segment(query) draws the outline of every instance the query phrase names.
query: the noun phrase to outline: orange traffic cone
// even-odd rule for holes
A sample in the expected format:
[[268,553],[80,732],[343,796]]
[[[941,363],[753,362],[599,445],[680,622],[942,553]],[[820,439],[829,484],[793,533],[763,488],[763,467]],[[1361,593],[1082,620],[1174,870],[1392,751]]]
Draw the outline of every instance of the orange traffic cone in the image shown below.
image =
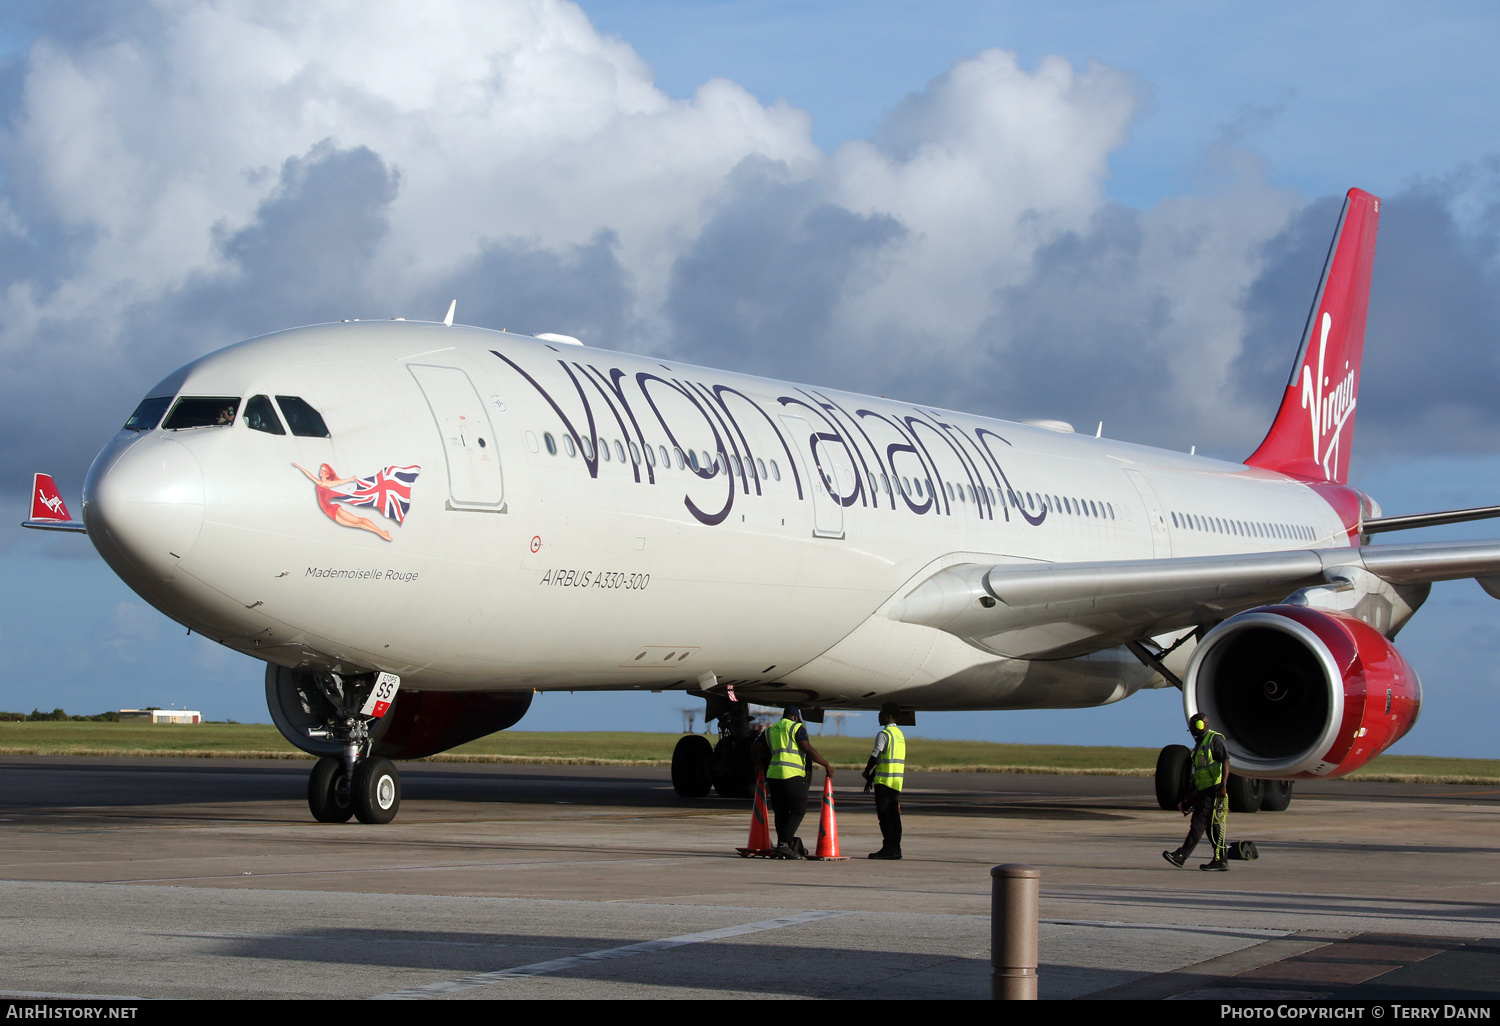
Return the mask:
[[823,804],[817,848],[813,858],[820,860],[838,860],[846,858],[840,854],[833,795],[831,780],[826,777],[823,795]]
[[742,857],[767,857],[773,849],[770,835],[766,788],[764,774],[760,772],[757,777],[752,818],[747,847],[736,849]]

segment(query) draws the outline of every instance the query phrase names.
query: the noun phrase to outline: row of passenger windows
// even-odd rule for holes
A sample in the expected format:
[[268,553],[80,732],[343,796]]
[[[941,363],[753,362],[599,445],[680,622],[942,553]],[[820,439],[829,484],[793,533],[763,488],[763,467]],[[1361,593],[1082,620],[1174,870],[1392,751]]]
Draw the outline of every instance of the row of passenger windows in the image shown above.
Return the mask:
[[[165,431],[233,425],[240,410],[240,398],[233,397],[180,396],[175,401],[169,397],[149,397],[142,401],[124,425],[124,430],[141,432],[153,430],[160,424]],[[268,395],[256,395],[244,404],[243,419],[249,429],[277,435],[286,435],[288,426],[293,436],[330,438],[325,422],[318,411],[300,397],[277,395],[274,404]]]
[[[574,458],[581,446],[586,458],[593,458],[596,451],[602,461],[614,460],[639,464],[644,460],[652,467],[670,468],[675,460],[676,468],[709,469],[715,476],[731,465],[735,474],[763,480],[781,481],[781,472],[776,460],[767,461],[717,453],[674,448],[645,446],[643,452],[635,443],[599,438],[596,445],[587,437],[581,437],[576,446],[572,434],[562,433],[561,451]],[[1101,501],[1010,491],[1010,505],[1017,508],[1046,509],[1056,512],[1101,519],[1116,520],[1113,504]],[[995,491],[988,487],[944,482],[944,489],[950,501],[979,504],[986,498],[991,506],[1006,502],[1003,489],[998,500]],[[935,497],[936,489],[931,479],[900,477],[899,486],[904,495],[927,499]],[[872,492],[891,495],[892,478],[870,473],[868,483]],[[542,441],[549,455],[558,455],[560,450],[557,438],[550,432],[545,432]],[[825,482],[832,490],[834,483],[825,475]]]
[[[562,449],[569,458],[576,457],[580,447],[586,459],[593,459],[596,453],[601,461],[629,462],[638,465],[644,461],[648,466],[669,469],[675,464],[678,470],[690,468],[695,472],[705,470],[716,476],[731,467],[734,474],[752,479],[781,481],[781,471],[775,459],[769,460],[769,473],[765,459],[742,459],[737,455],[680,449],[674,446],[670,451],[665,445],[639,447],[633,442],[611,441],[600,437],[595,444],[588,436],[581,437],[576,446],[572,434],[563,433]],[[551,432],[543,434],[543,443],[549,455],[558,456],[559,444]]]
[[1317,538],[1316,529],[1306,525],[1271,522],[1255,522],[1185,513],[1171,512],[1174,526],[1185,529],[1243,537],[1270,539],[1313,541]]
[[1027,493],[1018,493],[1014,491],[1010,493],[1014,506],[1035,510],[1040,506],[1050,512],[1112,521],[1117,519],[1116,513],[1112,504],[1101,500],[1094,500],[1065,496]]

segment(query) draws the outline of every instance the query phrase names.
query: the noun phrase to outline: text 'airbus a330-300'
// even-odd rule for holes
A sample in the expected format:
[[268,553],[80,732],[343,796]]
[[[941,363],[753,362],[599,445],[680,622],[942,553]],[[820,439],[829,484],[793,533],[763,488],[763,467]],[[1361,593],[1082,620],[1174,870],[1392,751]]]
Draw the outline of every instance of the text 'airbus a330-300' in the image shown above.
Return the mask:
[[[1265,441],[1242,465],[1078,434],[1059,422],[1018,423],[607,351],[563,335],[496,332],[444,322],[361,321],[296,328],[232,345],[178,369],[147,394],[86,475],[81,522],[72,520],[50,477],[36,476],[30,527],[84,531],[115,573],[155,608],[201,635],[267,662],[265,689],[273,722],[293,745],[320,758],[309,782],[310,809],[320,821],[389,822],[401,801],[395,759],[431,755],[516,724],[539,690],[678,690],[704,698],[721,738],[683,737],[672,759],[679,794],[746,796],[753,785],[748,701],[802,704],[809,714],[896,704],[909,724],[918,711],[1082,707],[1112,704],[1143,688],[1180,687],[1187,714],[1204,711],[1228,741],[1240,806],[1285,808],[1292,780],[1348,774],[1400,738],[1417,719],[1420,680],[1391,642],[1436,581],[1472,577],[1500,597],[1500,542],[1368,545],[1374,533],[1497,515],[1496,507],[1389,519],[1347,480],[1380,200],[1350,190],[1279,411]],[[1172,746],[1158,763],[1157,798],[1168,807],[1182,797],[1185,749]]]

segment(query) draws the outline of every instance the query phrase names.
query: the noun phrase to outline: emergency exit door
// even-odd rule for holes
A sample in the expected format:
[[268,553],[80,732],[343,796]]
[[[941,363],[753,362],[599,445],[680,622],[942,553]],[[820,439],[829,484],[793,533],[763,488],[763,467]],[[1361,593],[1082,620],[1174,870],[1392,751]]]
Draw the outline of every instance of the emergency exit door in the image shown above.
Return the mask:
[[1167,527],[1166,512],[1148,478],[1141,471],[1131,468],[1123,468],[1126,476],[1133,484],[1145,507],[1150,528],[1154,559],[1170,557],[1172,553],[1170,534]]
[[781,419],[788,430],[792,443],[791,447],[798,455],[807,481],[814,514],[814,537],[844,539],[844,511],[840,498],[843,494],[844,485],[839,476],[839,470],[832,458],[828,447],[820,444],[821,440],[805,419],[783,412]]
[[409,363],[408,367],[423,392],[442,441],[448,472],[449,508],[496,512],[504,511],[503,476],[493,428],[486,408],[467,374],[459,368]]

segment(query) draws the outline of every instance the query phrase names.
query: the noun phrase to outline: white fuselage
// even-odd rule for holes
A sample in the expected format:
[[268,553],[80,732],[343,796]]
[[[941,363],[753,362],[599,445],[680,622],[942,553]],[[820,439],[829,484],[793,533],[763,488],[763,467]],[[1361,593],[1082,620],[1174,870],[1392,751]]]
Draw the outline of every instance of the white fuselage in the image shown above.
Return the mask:
[[[241,414],[228,426],[122,431],[98,457],[85,489],[85,521],[100,552],[132,587],[168,615],[223,644],[286,667],[398,673],[411,689],[695,689],[709,679],[753,697],[787,696],[824,705],[876,706],[892,698],[919,709],[1100,705],[1162,681],[1119,649],[1051,662],[1000,659],[938,629],[895,621],[885,612],[919,581],[956,562],[1093,561],[1349,546],[1338,514],[1308,486],[1270,472],[1126,443],[487,330],[416,322],[360,322],[301,328],[238,344],[190,364],[151,394],[238,398]],[[293,464],[343,480],[417,467],[402,521],[330,496]],[[323,415],[330,438],[268,433],[248,426],[244,405],[255,396],[299,396]],[[334,519],[339,508],[392,536]]]

